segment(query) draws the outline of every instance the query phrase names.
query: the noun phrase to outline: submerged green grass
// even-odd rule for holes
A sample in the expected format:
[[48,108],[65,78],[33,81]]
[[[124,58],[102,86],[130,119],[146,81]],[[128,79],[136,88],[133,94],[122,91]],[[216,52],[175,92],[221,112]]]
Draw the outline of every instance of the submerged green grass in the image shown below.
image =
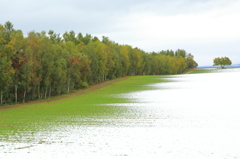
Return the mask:
[[6,138],[7,134],[17,134],[23,132],[36,132],[40,130],[48,129],[62,124],[73,124],[74,122],[78,122],[78,124],[84,124],[84,122],[80,120],[76,120],[74,119],[95,118],[105,118],[111,116],[118,116],[126,110],[118,107],[112,106],[108,106],[105,104],[124,103],[128,102],[127,99],[117,98],[118,94],[126,93],[143,90],[152,89],[154,88],[145,85],[153,83],[166,82],[167,80],[165,78],[170,76],[135,76],[130,78],[120,81],[99,89],[93,91],[76,97],[73,97],[51,102],[29,105],[21,107],[13,108],[0,111],[0,140]]
[[238,68],[223,68],[225,69],[219,68],[205,68],[203,69],[196,69],[192,71],[188,72],[188,74],[192,74],[207,73],[216,73],[225,72],[229,72],[229,70],[233,70]]
[[216,69],[196,69],[190,72],[187,73],[189,74],[193,74],[206,73],[212,73],[216,72]]

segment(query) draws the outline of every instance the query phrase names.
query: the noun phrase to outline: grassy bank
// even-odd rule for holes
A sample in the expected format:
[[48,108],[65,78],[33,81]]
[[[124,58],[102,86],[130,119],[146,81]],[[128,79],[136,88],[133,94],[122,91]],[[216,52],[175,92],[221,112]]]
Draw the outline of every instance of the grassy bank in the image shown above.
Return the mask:
[[[78,118],[100,118],[110,116],[116,116],[120,114],[123,109],[116,109],[116,107],[103,105],[106,104],[119,103],[123,103],[127,102],[127,99],[117,98],[117,94],[132,92],[142,90],[153,89],[145,85],[147,84],[161,82],[166,82],[165,76],[136,76],[112,84],[107,86],[78,96],[45,103],[33,104],[15,108],[7,109],[0,111],[0,132],[2,135],[2,140],[4,134],[15,134],[21,132],[36,132],[40,130],[47,129],[54,127],[63,123],[71,124],[76,123],[75,119]],[[84,124],[84,121],[78,120],[78,124]]]

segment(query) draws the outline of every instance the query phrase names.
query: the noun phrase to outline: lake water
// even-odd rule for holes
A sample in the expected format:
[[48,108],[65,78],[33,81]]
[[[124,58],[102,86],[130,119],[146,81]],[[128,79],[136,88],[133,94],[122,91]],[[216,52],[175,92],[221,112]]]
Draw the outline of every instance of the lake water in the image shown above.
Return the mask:
[[[169,82],[149,85],[151,89],[132,93],[120,94],[118,98],[129,98],[131,102],[118,104],[117,103],[109,104],[109,106],[114,107],[122,112],[113,117],[85,118],[73,118],[72,124],[55,126],[48,131],[34,133],[31,137],[30,133],[22,137],[26,140],[4,142],[0,142],[0,158],[8,159],[13,158],[57,158],[85,159],[92,158],[104,159],[109,158],[157,158],[170,159],[174,158],[179,159],[233,159],[240,158],[240,106],[239,102],[240,78],[240,69],[224,69],[219,70],[214,73],[198,74],[187,74],[183,75],[169,76]],[[77,121],[82,121],[80,126]]]

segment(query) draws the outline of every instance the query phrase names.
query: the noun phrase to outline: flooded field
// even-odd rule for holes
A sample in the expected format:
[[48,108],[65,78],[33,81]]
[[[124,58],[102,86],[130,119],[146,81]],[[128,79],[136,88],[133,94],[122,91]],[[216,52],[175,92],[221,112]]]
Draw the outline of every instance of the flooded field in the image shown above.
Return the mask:
[[[194,159],[214,159],[233,159],[240,158],[240,114],[239,96],[240,84],[240,69],[216,69],[210,73],[177,75],[165,77],[165,82],[157,82],[149,84],[141,90],[132,92],[104,95],[104,91],[98,90],[102,96],[108,96],[108,102],[100,103],[93,103],[90,107],[93,113],[85,114],[89,107],[83,107],[87,110],[78,111],[77,107],[75,113],[68,113],[67,107],[60,113],[45,114],[49,117],[40,116],[39,121],[29,122],[24,122],[25,126],[21,129],[5,129],[7,122],[16,122],[12,119],[1,124],[0,131],[0,158],[8,159],[12,158],[16,159],[21,158],[79,158],[83,159],[94,158],[135,158]],[[29,111],[29,119],[37,116],[38,112],[44,114],[38,110],[31,111],[30,107],[18,108],[20,113],[22,110]],[[119,98],[118,102],[111,102],[111,98]],[[50,106],[45,110],[54,111],[54,107]],[[152,76],[153,79],[160,76]],[[81,103],[81,100],[75,102]],[[64,100],[60,104],[64,104]],[[35,129],[33,125],[37,125]]]

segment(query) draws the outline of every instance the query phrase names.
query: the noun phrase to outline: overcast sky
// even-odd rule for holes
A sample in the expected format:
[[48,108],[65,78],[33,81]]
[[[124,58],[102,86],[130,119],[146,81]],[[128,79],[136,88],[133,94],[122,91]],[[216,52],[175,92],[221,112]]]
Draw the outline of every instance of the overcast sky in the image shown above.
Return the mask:
[[102,36],[107,36],[112,40],[120,44],[127,44],[141,49],[148,52],[165,50],[170,49],[174,50],[181,49],[185,49],[188,53],[192,53],[200,66],[213,64],[213,58],[223,56],[229,57],[233,63],[240,63],[240,0],[0,0],[0,24],[4,24],[7,20],[14,24],[14,28],[22,30],[26,34],[33,30],[39,32],[53,30],[58,33],[62,33],[73,30],[76,34],[80,32],[84,34],[88,33],[101,39]]

